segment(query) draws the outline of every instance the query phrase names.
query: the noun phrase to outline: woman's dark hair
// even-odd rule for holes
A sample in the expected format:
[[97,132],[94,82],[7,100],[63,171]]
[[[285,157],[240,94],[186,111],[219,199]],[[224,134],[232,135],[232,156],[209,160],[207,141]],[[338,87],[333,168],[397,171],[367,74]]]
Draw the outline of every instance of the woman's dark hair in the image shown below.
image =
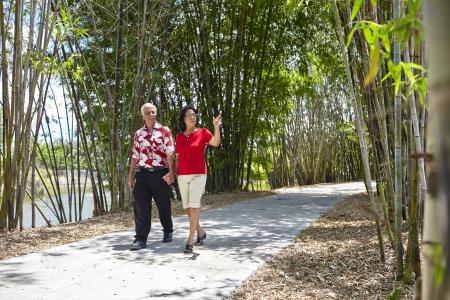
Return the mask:
[[188,110],[192,110],[197,115],[196,122],[195,126],[198,127],[199,125],[198,111],[196,110],[192,104],[186,105],[188,106],[183,107],[179,114],[178,120],[179,122],[179,126],[180,132],[184,132],[186,129],[186,125],[184,121],[185,115]]

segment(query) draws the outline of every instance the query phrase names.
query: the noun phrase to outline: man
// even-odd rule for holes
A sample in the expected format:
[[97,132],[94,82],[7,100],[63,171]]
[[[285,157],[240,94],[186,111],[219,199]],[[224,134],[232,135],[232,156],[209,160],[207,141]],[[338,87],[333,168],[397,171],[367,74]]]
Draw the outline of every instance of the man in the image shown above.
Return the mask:
[[145,103],[141,108],[141,112],[146,125],[135,132],[132,146],[130,167],[128,177],[128,184],[134,195],[135,239],[130,250],[139,250],[146,247],[146,243],[151,227],[151,200],[154,199],[158,209],[160,221],[163,228],[164,233],[162,242],[167,243],[172,241],[173,224],[171,216],[170,185],[174,180],[174,148],[171,131],[157,122],[157,109],[152,103]]

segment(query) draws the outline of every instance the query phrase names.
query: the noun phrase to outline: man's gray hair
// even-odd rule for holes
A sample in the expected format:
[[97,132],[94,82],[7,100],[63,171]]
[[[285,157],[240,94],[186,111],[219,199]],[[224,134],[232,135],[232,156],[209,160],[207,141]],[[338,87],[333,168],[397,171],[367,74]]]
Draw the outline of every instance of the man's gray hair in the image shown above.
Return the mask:
[[151,107],[155,108],[156,112],[157,110],[157,109],[155,105],[151,103],[144,103],[141,107],[141,114],[144,115],[144,111],[146,107]]

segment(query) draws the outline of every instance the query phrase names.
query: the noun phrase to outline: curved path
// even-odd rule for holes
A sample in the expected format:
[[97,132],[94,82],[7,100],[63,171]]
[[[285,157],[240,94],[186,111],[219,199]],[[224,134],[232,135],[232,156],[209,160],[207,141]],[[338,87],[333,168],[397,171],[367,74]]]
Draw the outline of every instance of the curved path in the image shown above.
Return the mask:
[[172,243],[164,244],[160,242],[162,231],[159,223],[153,222],[147,249],[135,252],[127,251],[133,239],[133,231],[113,233],[53,248],[43,251],[11,259],[0,261],[0,299],[148,299],[222,299],[274,254],[287,245],[302,229],[306,227],[335,203],[346,196],[365,191],[364,183],[325,184],[278,190],[279,194],[263,198],[237,203],[221,208],[203,212],[201,218],[208,235],[204,246],[194,247],[194,254],[186,255],[182,253],[187,235],[188,223],[186,217],[174,218],[174,239]]

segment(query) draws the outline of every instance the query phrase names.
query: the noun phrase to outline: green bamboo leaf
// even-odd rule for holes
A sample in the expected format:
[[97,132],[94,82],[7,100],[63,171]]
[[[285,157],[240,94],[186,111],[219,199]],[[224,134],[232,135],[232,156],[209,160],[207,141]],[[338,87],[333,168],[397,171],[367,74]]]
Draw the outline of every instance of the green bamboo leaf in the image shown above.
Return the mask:
[[362,27],[363,32],[367,42],[370,46],[374,46],[374,41],[372,31],[370,27],[366,25]]
[[367,87],[375,78],[378,72],[380,64],[379,63],[380,53],[380,49],[377,45],[370,54],[370,67],[368,72],[364,80],[364,87]]
[[407,4],[408,10],[408,14],[415,16],[416,16],[419,10],[421,4],[420,1],[414,0],[410,0],[412,1],[407,1],[406,6]]
[[362,0],[355,0],[354,5],[352,9],[352,11],[351,20],[353,21],[357,14],[362,4]]
[[415,77],[412,71],[410,65],[406,63],[402,63],[403,69],[407,77],[410,81],[412,84],[415,80]]
[[425,78],[420,78],[416,80],[414,89],[418,92],[419,100],[421,104],[422,105],[427,106],[426,100],[427,86],[427,79]]
[[426,69],[421,65],[414,63],[408,63],[408,66],[411,68],[420,70],[426,72]]
[[347,49],[352,39],[354,34],[356,31],[357,30],[361,27],[361,23],[359,22],[357,22],[355,26],[351,31],[348,36],[346,45]]
[[392,73],[390,72],[388,72],[381,80],[381,82],[385,81],[387,78],[391,77]]
[[393,61],[391,60],[389,60],[388,63],[387,62],[389,72],[393,74],[395,72],[394,67]]
[[386,49],[386,52],[390,53],[391,51],[390,41],[388,32],[383,30],[383,31],[380,32],[381,39],[385,49]]

